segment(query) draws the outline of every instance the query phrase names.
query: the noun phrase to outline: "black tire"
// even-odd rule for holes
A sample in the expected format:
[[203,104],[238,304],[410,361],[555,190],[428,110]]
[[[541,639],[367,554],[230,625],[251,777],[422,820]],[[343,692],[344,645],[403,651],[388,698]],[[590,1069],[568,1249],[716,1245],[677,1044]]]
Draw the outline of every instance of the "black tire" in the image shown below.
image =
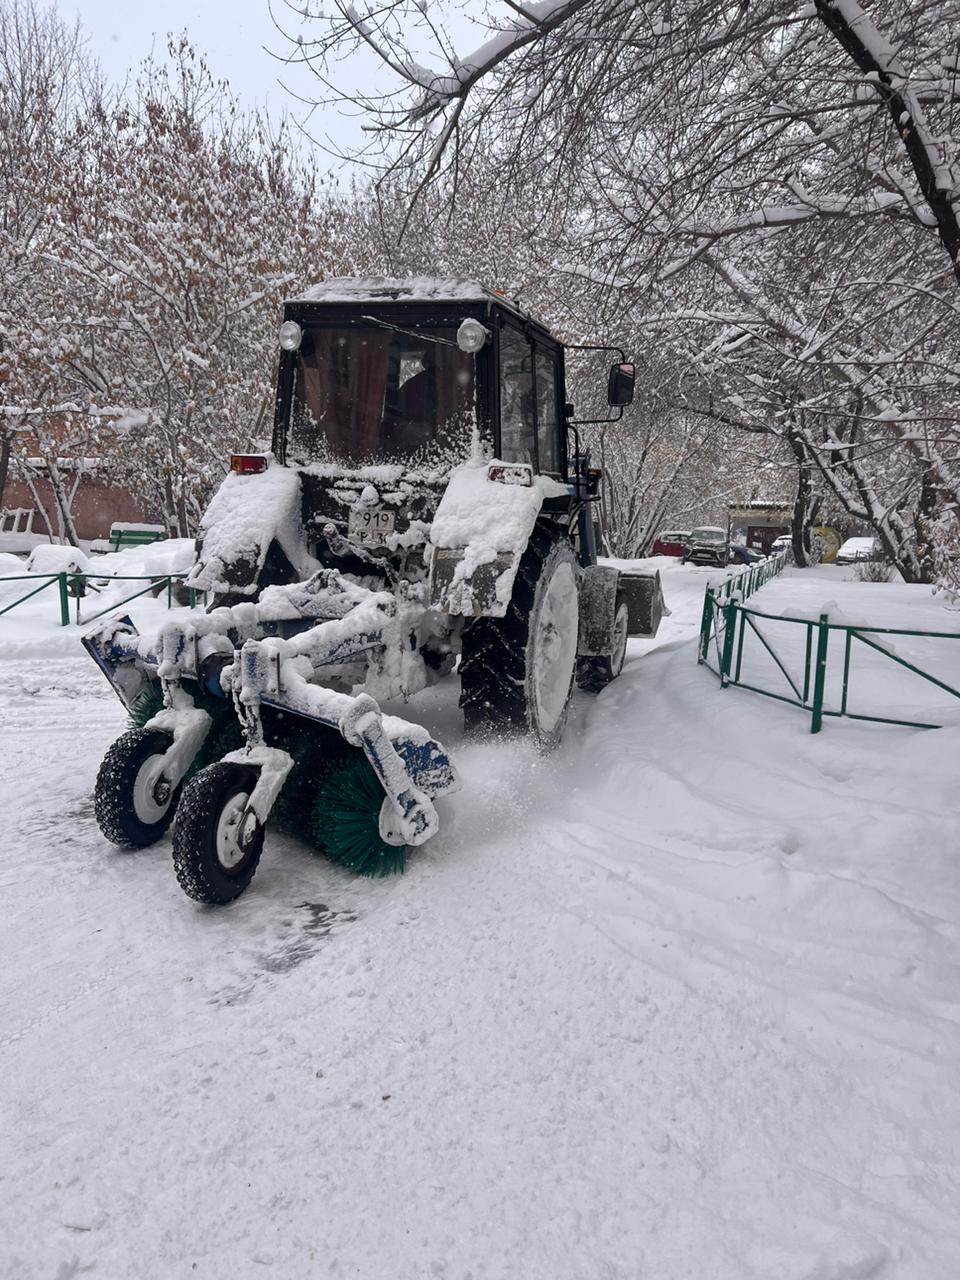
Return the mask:
[[570,574],[576,585],[577,567],[573,550],[566,538],[537,525],[521,559],[506,615],[502,618],[482,618],[466,622],[463,633],[460,669],[461,692],[460,701],[467,731],[530,733],[542,750],[551,750],[560,742],[574,677],[578,618],[577,594],[573,598],[573,609],[562,612],[563,633],[553,628],[561,646],[555,657],[562,664],[556,671],[547,697],[541,684],[546,671],[544,647],[549,644],[541,622],[546,602],[558,588],[559,575]]
[[173,837],[173,862],[178,881],[186,894],[198,902],[215,905],[225,904],[240,896],[252,880],[261,856],[265,829],[257,822],[244,841],[240,839],[235,827],[231,832],[230,819],[243,817],[246,799],[257,782],[256,768],[221,761],[203,768],[184,788]]
[[172,743],[172,736],[162,731],[137,728],[126,732],[112,744],[101,763],[95,787],[94,800],[95,817],[102,834],[115,845],[128,848],[141,848],[153,844],[163,836],[175,813],[181,788],[171,789],[162,776],[162,758]]
[[579,688],[587,692],[598,693],[620,675],[625,661],[626,645],[629,631],[629,610],[625,601],[620,601],[616,608],[613,632],[613,647],[611,653],[604,655],[579,657],[577,660],[576,681]]

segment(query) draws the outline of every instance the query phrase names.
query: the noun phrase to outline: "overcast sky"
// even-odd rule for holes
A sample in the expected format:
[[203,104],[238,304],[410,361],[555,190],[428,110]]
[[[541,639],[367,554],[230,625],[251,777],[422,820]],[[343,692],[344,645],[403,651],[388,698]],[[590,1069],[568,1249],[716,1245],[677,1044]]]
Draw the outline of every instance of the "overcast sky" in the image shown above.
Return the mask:
[[[280,59],[292,46],[272,20],[269,0],[163,0],[159,3],[122,4],[117,0],[56,0],[65,20],[79,17],[90,51],[113,83],[135,79],[139,66],[153,51],[159,61],[165,54],[167,34],[187,33],[217,79],[226,80],[243,104],[267,109],[275,117],[287,114],[306,125],[310,138],[344,151],[361,147],[366,140],[357,117],[332,107],[309,110],[294,94],[312,100],[323,88],[304,66],[285,65]],[[454,36],[459,54],[474,48],[487,36],[482,7],[465,0],[436,0],[431,15],[443,14],[444,23]],[[368,89],[384,71],[376,56],[365,50],[340,66],[340,78],[353,76]],[[295,33],[297,17],[283,0],[273,0],[273,11],[288,30]],[[344,166],[318,149],[316,161],[335,172]],[[307,23],[303,28],[305,35],[318,36],[317,28]],[[425,52],[423,61],[436,66],[436,55]]]
[[[218,79],[225,79],[245,104],[265,107],[276,117],[285,112],[302,117],[304,109],[281,87],[280,78],[306,96],[315,93],[315,81],[303,68],[284,67],[276,58],[289,46],[272,21],[267,0],[164,0],[158,4],[118,4],[116,0],[60,0],[60,9],[65,19],[78,16],[88,40],[89,49],[110,79],[117,83],[134,76],[139,65],[154,49],[159,58],[164,53],[167,33],[179,34],[185,30]],[[330,109],[311,120],[311,131],[320,137],[329,132],[342,146],[359,136],[357,128]],[[274,12],[292,18],[282,0],[278,0]]]

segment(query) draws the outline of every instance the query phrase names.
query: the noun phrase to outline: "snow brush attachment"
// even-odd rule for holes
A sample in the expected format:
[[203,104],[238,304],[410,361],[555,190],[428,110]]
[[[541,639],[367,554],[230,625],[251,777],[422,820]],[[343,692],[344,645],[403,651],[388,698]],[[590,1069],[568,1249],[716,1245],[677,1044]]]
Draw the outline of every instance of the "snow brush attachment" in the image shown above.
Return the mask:
[[406,863],[406,846],[389,844],[380,834],[380,813],[385,800],[383,788],[372,767],[360,751],[347,756],[324,762],[317,782],[312,817],[313,836],[317,847],[332,860],[360,875],[371,877],[383,877],[404,872]]
[[141,728],[164,708],[164,701],[162,689],[159,682],[150,682],[136,697],[129,710],[130,728]]
[[[195,704],[210,715],[212,722],[211,728],[185,775],[185,779],[189,779],[202,769],[243,745],[243,734],[230,703],[198,693],[195,697]],[[137,696],[129,710],[130,728],[142,728],[165,708],[162,688],[158,681],[150,681]]]

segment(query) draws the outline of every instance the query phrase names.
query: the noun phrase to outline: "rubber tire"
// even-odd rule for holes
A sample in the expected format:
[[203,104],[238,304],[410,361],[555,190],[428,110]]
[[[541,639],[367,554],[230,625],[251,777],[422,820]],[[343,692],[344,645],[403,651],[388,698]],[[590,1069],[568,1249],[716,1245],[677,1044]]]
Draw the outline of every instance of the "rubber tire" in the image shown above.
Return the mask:
[[527,733],[534,737],[540,750],[550,751],[559,743],[568,711],[576,663],[571,663],[570,683],[564,707],[556,724],[548,731],[539,724],[531,670],[531,640],[547,586],[560,565],[568,564],[576,571],[576,558],[568,539],[538,524],[520,561],[509,605],[505,617],[470,619],[464,626],[459,674],[461,685],[460,703],[467,732],[488,733]]
[[263,849],[264,827],[259,825],[249,849],[235,868],[228,870],[219,861],[216,848],[217,827],[224,808],[240,792],[251,792],[257,781],[257,769],[221,761],[205,767],[184,787],[173,837],[173,861],[178,882],[185,893],[198,902],[211,905],[223,905],[234,900],[244,892],[255,874]]
[[144,848],[160,840],[172,821],[180,796],[181,786],[174,790],[167,809],[160,820],[152,823],[143,822],[135,813],[133,793],[137,778],[148,761],[167,752],[173,741],[172,735],[159,730],[136,728],[128,731],[115,741],[107,751],[99,769],[94,791],[94,814],[101,833],[112,843],[123,848]]
[[629,610],[625,601],[620,601],[617,606],[615,614],[614,633],[615,642],[619,626],[623,628],[623,642],[622,647],[616,644],[612,653],[604,655],[579,657],[577,661],[576,679],[577,687],[586,692],[598,693],[620,675],[625,661],[629,621]]

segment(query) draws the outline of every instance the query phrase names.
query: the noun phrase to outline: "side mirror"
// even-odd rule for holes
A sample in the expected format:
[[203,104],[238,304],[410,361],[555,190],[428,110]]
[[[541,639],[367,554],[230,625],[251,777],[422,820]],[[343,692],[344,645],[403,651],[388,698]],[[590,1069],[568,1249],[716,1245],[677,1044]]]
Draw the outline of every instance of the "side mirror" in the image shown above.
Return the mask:
[[622,408],[632,403],[634,397],[635,367],[634,363],[618,363],[611,366],[608,382],[608,402],[610,406]]

